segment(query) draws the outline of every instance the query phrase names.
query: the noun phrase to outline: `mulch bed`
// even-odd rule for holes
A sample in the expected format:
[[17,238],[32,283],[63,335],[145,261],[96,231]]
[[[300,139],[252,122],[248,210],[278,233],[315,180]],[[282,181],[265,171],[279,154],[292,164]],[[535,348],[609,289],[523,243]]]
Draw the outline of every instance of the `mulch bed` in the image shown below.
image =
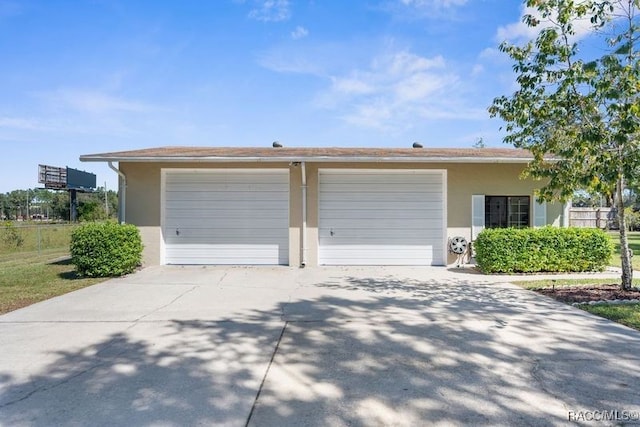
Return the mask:
[[632,290],[622,291],[619,284],[605,284],[601,285],[556,287],[555,289],[549,288],[537,289],[536,292],[543,294],[565,303],[587,303],[593,301],[617,300],[640,299],[640,288],[633,288]]

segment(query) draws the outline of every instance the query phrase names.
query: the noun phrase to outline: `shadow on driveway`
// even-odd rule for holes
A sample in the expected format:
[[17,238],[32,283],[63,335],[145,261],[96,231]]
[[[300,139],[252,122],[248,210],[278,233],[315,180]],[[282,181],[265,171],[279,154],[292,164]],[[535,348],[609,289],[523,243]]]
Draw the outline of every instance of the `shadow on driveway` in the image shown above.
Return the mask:
[[[254,310],[234,318],[219,320],[176,320],[127,323],[126,328],[77,351],[58,351],[47,368],[26,378],[5,373],[0,388],[0,425],[176,425],[290,426],[459,425],[566,425],[570,412],[604,410],[640,410],[640,333],[507,285],[472,284],[458,280],[426,280],[347,276],[306,283],[291,291],[288,301],[275,301],[270,310]],[[280,310],[283,318],[274,320],[273,309]]]

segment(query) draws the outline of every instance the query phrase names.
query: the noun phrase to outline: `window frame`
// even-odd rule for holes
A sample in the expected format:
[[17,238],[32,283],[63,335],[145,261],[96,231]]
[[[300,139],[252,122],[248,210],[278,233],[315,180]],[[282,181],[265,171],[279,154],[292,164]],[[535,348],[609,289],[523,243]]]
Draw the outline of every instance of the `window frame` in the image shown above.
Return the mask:
[[[527,195],[484,195],[484,228],[525,228],[532,227],[532,203],[531,196]],[[491,202],[495,202],[499,200],[503,203],[503,212],[497,212],[500,217],[496,219],[492,218],[492,215],[496,215],[496,211],[502,209],[499,205],[492,209]],[[513,211],[514,206],[519,208],[523,206],[522,200],[526,198],[526,210]],[[514,219],[514,215],[518,215],[519,219]],[[514,201],[519,204],[514,205]]]

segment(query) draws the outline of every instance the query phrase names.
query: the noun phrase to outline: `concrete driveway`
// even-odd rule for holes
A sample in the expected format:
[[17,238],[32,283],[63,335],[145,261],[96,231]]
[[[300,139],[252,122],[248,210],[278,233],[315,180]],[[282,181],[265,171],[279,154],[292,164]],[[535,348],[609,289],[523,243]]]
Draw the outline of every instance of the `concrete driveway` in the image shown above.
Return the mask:
[[[0,316],[0,424],[8,426],[92,425],[183,426],[199,425],[264,426],[566,425],[575,420],[584,425],[615,425],[640,416],[640,333],[504,283],[491,283],[483,276],[437,268],[285,268],[153,267],[125,278],[117,279]],[[588,422],[617,415],[619,421]]]

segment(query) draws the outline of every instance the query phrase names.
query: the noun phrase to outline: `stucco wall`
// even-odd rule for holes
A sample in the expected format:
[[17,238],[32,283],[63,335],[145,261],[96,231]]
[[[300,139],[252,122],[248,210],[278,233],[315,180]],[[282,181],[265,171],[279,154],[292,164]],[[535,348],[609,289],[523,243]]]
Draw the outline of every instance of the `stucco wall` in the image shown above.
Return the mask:
[[[322,168],[377,169],[447,169],[447,215],[448,237],[463,236],[470,240],[471,234],[471,196],[475,194],[494,195],[523,195],[532,196],[538,184],[532,180],[523,180],[519,178],[524,165],[495,163],[491,164],[472,164],[376,163],[343,163],[307,163],[307,266],[317,266],[318,246],[318,170]],[[302,251],[301,247],[302,207],[301,166],[282,163],[121,163],[120,168],[127,177],[126,200],[126,221],[140,227],[145,247],[144,258],[144,265],[154,265],[160,263],[161,255],[161,170],[177,168],[288,168],[290,172],[290,265],[297,266],[301,263]],[[562,204],[547,204],[547,223],[561,226]],[[455,258],[451,256],[448,262],[453,262]]]

